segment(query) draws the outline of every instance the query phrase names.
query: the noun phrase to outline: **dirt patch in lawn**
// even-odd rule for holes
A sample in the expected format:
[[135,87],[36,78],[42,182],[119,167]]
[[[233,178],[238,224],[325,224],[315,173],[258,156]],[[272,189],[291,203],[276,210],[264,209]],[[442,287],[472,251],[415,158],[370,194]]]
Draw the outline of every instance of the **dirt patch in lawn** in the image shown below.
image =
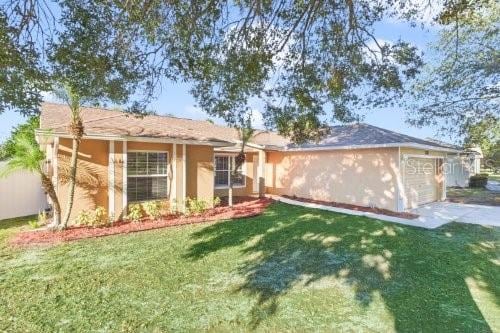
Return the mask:
[[447,201],[456,203],[471,204],[483,205],[494,206],[500,206],[500,193],[492,191],[482,188],[462,188],[454,187],[447,189]]
[[260,215],[273,200],[266,198],[247,198],[243,199],[239,198],[237,203],[230,207],[224,206],[211,209],[200,215],[194,216],[172,215],[165,216],[156,222],[145,217],[141,222],[136,223],[124,221],[115,222],[112,226],[99,227],[95,228],[75,226],[61,231],[39,230],[33,230],[19,233],[10,240],[11,244],[17,246],[24,246],[38,244],[52,244],[88,238],[94,238],[119,234],[123,234],[147,230],[176,226],[201,223],[220,220],[235,219]]
[[298,197],[293,196],[283,195],[283,197],[294,200],[309,203],[313,203],[328,206],[347,209],[358,211],[369,212],[384,215],[402,218],[409,219],[415,219],[420,217],[416,214],[405,212],[396,212],[385,209],[375,208],[368,207],[355,205],[342,203],[328,201],[316,200]]

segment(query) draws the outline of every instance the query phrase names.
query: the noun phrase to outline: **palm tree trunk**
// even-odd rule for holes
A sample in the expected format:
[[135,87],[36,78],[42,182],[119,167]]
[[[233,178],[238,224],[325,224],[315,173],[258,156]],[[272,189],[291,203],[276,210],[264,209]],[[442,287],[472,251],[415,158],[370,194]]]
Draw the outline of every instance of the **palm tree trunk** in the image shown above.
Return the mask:
[[78,151],[81,137],[75,136],[74,135],[72,143],[72,152],[70,166],[69,188],[67,204],[66,211],[62,223],[61,228],[66,228],[68,224],[70,217],[74,201],[74,196],[76,181],[77,163],[78,155]]
[[43,173],[41,174],[42,180],[42,185],[45,191],[48,195],[50,198],[52,202],[53,212],[53,223],[56,227],[60,224],[61,220],[61,210],[59,201],[52,182],[50,178],[46,175]]

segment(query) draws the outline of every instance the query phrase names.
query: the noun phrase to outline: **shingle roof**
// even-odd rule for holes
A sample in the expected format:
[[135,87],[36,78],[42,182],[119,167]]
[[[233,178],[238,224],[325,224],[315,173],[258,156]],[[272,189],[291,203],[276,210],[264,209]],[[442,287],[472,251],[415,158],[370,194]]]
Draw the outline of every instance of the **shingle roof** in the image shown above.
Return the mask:
[[[163,138],[204,141],[227,142],[233,143],[239,140],[237,129],[216,125],[208,121],[193,120],[168,116],[149,115],[142,117],[137,117],[121,111],[87,107],[82,107],[81,113],[86,135],[105,135]],[[70,117],[69,107],[65,105],[52,103],[42,103],[40,125],[41,129],[50,129],[57,133],[67,134]],[[273,132],[265,131],[257,131],[251,141],[256,144],[263,145],[284,145],[290,142],[283,137]]]
[[329,134],[318,142],[311,142],[299,145],[289,144],[286,149],[321,148],[328,148],[350,147],[357,146],[386,145],[403,146],[415,144],[420,145],[430,146],[442,149],[450,149],[450,147],[436,142],[421,139],[402,134],[374,126],[362,123],[358,123],[348,125],[332,126]]
[[[149,115],[142,117],[137,117],[121,111],[87,107],[83,107],[81,113],[86,135],[94,135],[128,137],[163,138],[215,142],[233,144],[240,140],[236,129],[214,124],[208,121],[193,120],[168,116]],[[250,143],[280,150],[317,148],[332,149],[348,147],[382,145],[409,146],[413,144],[429,146],[440,149],[451,150],[450,146],[442,143],[421,139],[398,133],[371,125],[359,123],[350,125],[332,126],[330,134],[318,142],[311,142],[299,145],[294,144],[288,139],[274,132],[268,131],[256,131]],[[47,130],[51,130],[58,134],[68,134],[68,127],[70,120],[69,106],[52,103],[43,103],[41,109],[40,128]]]

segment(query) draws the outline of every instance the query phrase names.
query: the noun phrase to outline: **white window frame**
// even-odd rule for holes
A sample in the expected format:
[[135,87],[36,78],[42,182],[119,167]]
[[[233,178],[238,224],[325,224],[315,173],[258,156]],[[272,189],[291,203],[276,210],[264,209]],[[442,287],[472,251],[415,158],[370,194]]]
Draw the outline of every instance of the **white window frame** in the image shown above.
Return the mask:
[[[170,194],[168,190],[169,186],[169,152],[164,150],[127,150],[127,164],[128,162],[128,154],[131,153],[165,153],[166,155],[166,173],[164,174],[141,175],[128,175],[128,166],[127,169],[127,173],[126,177],[129,178],[147,178],[162,177],[166,177],[167,179],[167,195],[165,198],[157,199],[150,199],[153,200],[160,200],[164,199],[168,200],[170,198]],[[148,200],[144,200],[140,201],[127,201],[134,203],[139,202],[150,201]],[[128,194],[128,180],[127,183],[127,189],[125,190]]]
[[[216,185],[215,183],[216,163],[216,157],[227,157],[229,158],[229,162],[228,179],[230,182],[230,175],[231,171],[232,163],[234,163],[234,160],[237,155],[238,154],[230,153],[216,153],[218,154],[214,154],[213,165],[214,163],[214,188],[217,189],[228,189],[230,184],[226,185]],[[233,188],[245,188],[246,186],[246,180],[247,176],[246,171],[246,158],[245,160],[241,167],[242,168],[243,184],[233,185]]]

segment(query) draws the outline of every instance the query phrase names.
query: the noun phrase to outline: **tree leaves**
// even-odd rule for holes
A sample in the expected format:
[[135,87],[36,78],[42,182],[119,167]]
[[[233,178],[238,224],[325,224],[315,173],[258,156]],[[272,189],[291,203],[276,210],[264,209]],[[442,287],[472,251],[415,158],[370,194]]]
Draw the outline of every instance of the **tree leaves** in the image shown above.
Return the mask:
[[485,120],[495,123],[499,121],[500,112],[498,106],[500,95],[499,81],[500,77],[500,44],[498,23],[500,19],[500,8],[497,2],[488,0],[475,2],[463,0],[456,5],[444,10],[440,22],[446,25],[440,34],[440,39],[434,46],[437,56],[434,63],[414,84],[412,88],[413,98],[408,104],[410,124],[418,126],[436,125],[440,126],[442,131],[456,135],[465,135],[473,124],[479,124]]

